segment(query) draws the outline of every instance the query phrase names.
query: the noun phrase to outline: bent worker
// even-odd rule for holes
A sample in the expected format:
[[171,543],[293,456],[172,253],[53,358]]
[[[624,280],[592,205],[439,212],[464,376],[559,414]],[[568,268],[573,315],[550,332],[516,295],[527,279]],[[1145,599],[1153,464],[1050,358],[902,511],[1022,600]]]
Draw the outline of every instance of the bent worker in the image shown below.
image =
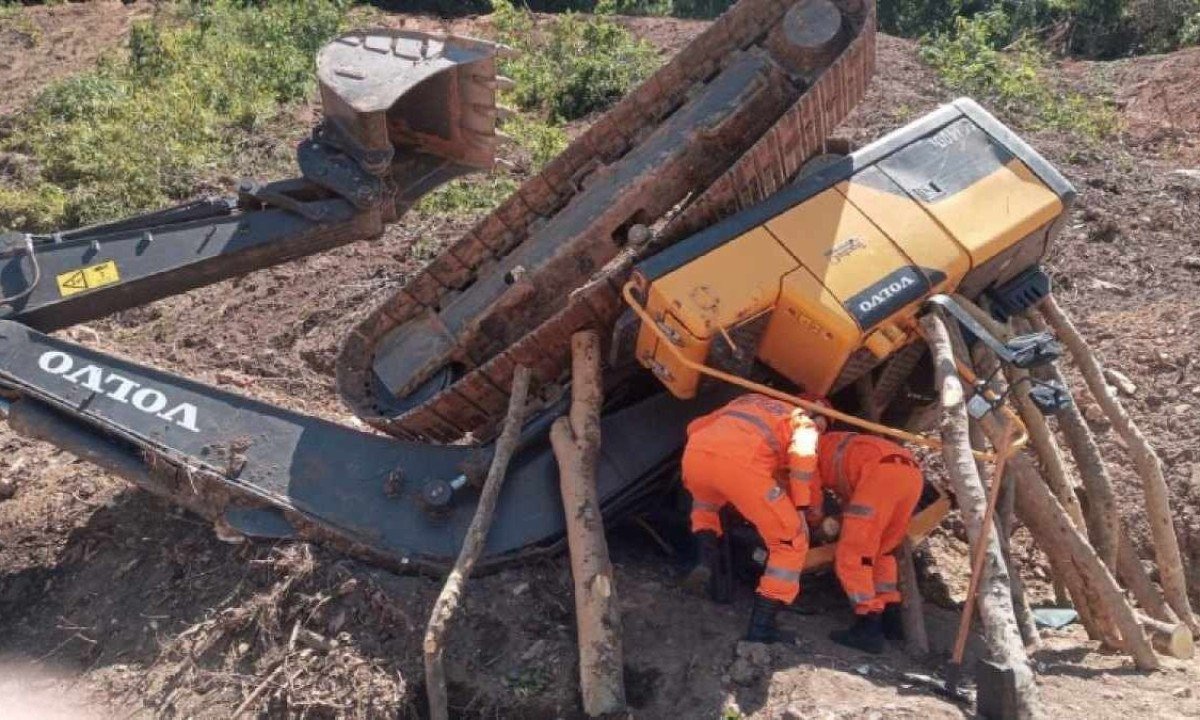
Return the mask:
[[745,394],[709,415],[696,419],[687,427],[688,439],[682,461],[683,483],[692,496],[691,528],[697,540],[701,560],[684,583],[695,589],[707,583],[716,573],[719,561],[719,539],[723,533],[719,511],[728,503],[755,526],[767,548],[767,563],[757,589],[746,638],[749,642],[792,642],[794,637],[777,629],[776,616],[779,608],[791,603],[800,592],[800,575],[809,544],[804,512],[812,496],[811,484],[815,475],[818,423],[800,408],[759,394]]
[[823,520],[823,504],[820,499],[825,488],[831,490],[840,502],[842,509],[841,529],[835,552],[835,573],[854,608],[856,620],[850,628],[832,632],[829,637],[837,643],[872,653],[882,653],[885,637],[898,641],[902,636],[897,564],[894,553],[907,533],[913,511],[922,493],[923,479],[920,467],[911,453],[900,445],[874,436],[849,432],[828,432],[818,439],[818,481],[814,485],[814,500],[809,507],[806,518],[810,526],[817,527]]

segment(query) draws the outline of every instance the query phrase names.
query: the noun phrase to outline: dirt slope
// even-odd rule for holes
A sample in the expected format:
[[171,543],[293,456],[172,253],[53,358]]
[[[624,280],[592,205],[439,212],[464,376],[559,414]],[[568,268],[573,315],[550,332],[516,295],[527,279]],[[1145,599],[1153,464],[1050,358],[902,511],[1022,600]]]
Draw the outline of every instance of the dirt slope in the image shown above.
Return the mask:
[[[16,497],[0,505],[0,650],[14,666],[43,674],[37,682],[17,683],[24,696],[75,697],[137,717],[226,717],[258,686],[273,716],[419,716],[422,696],[418,637],[438,585],[426,579],[391,575],[308,545],[244,546],[220,544],[206,525],[50,447],[30,444],[0,429],[0,477],[16,481]],[[1051,134],[1029,136],[1081,189],[1081,203],[1051,263],[1063,298],[1110,361],[1140,385],[1131,407],[1161,448],[1184,524],[1192,523],[1191,563],[1200,571],[1200,461],[1199,384],[1188,369],[1200,346],[1200,271],[1186,259],[1200,254],[1200,185],[1171,174],[1179,166],[1143,147],[1096,148]],[[825,633],[847,619],[836,596],[818,581],[806,592],[812,615],[788,616],[804,643],[763,654],[735,647],[749,605],[745,587],[732,608],[688,598],[672,586],[679,559],[665,556],[640,531],[622,528],[613,539],[625,625],[629,688],[638,717],[961,718],[960,708],[898,680],[914,664],[896,652],[869,661],[830,644]],[[466,223],[404,222],[385,237],[170,299],[67,333],[75,339],[308,412],[351,423],[332,390],[332,359],[344,330]],[[576,701],[568,569],[559,558],[472,582],[463,624],[455,628],[448,660],[454,705],[473,717],[573,717]],[[1168,670],[1150,677],[1136,675],[1122,658],[1095,653],[1076,628],[1052,635],[1037,657],[1045,698],[1057,716],[1104,718],[1200,716],[1196,664],[1168,663]],[[843,133],[861,144],[952,97],[918,60],[911,43],[882,37],[877,83]],[[702,25],[658,20],[632,23],[665,47],[676,48]],[[946,651],[954,614],[929,606],[938,649]],[[944,576],[962,575],[953,536],[944,536]],[[1134,492],[1125,458],[1107,434],[1124,492]],[[457,21],[456,32],[484,31],[470,21]],[[416,28],[436,21],[396,17]]]
[[50,81],[93,66],[98,58],[115,47],[125,38],[135,18],[148,16],[152,11],[150,3],[129,5],[113,0],[98,0],[85,3],[68,3],[22,8],[0,8],[0,75],[4,80],[0,100],[0,117],[19,108],[40,88]]

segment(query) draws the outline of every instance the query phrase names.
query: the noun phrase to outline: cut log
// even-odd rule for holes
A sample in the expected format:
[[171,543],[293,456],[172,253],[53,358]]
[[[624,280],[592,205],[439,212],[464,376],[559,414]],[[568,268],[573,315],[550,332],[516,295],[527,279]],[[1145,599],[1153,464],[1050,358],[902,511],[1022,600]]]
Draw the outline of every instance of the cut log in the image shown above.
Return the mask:
[[1192,611],[1177,537],[1173,523],[1169,492],[1157,454],[1114,394],[1108,390],[1101,364],[1068,317],[1051,294],[1038,306],[1044,317],[1067,347],[1080,370],[1091,393],[1126,444],[1142,481],[1146,504],[1146,512],[1166,601],[1194,635],[1200,634],[1200,622]]
[[1191,659],[1194,655],[1194,641],[1190,630],[1182,623],[1167,623],[1139,613],[1138,618],[1156,650],[1164,655],[1179,659]]
[[901,593],[901,616],[907,649],[910,654],[920,657],[928,655],[930,649],[924,613],[923,602],[916,573],[913,557],[913,544],[907,536],[902,542],[896,553],[896,557],[899,571],[899,582]]
[[427,628],[423,645],[430,720],[448,720],[449,712],[443,661],[445,636],[450,620],[460,605],[465,583],[483,550],[507,468],[519,440],[527,408],[526,402],[531,378],[530,369],[519,365],[514,372],[512,390],[502,431],[496,442],[494,455],[481,492],[477,508],[466,533],[461,551],[435,603]]
[[600,413],[602,401],[599,336],[594,331],[583,331],[572,336],[572,400],[569,415],[556,419],[550,433],[554,453],[560,469],[560,485],[564,508],[574,587],[579,653],[580,686],[584,712],[591,717],[624,711],[626,705],[624,684],[620,616],[614,576],[606,542],[595,481],[600,445]]
[[[970,445],[965,393],[958,376],[950,339],[942,320],[936,312],[922,316],[921,326],[934,358],[936,385],[941,396],[943,456],[973,551],[984,550],[984,562],[975,581],[979,586],[978,600],[985,644],[992,661],[1012,670],[1017,694],[1017,711],[1020,718],[1042,717],[1041,703],[1014,614],[1007,567],[1003,559],[998,532],[993,528],[984,528],[987,500]],[[1006,448],[1006,440],[993,439],[994,447]]]

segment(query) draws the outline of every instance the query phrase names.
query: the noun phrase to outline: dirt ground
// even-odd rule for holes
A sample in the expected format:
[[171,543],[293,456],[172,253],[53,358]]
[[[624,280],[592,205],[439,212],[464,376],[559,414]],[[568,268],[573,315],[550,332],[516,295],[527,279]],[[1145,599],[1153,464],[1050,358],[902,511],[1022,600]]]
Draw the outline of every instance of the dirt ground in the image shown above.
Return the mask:
[[[241,708],[280,717],[421,717],[423,701],[420,636],[438,584],[426,578],[396,576],[309,544],[231,545],[217,541],[209,525],[49,446],[32,444],[0,428],[0,477],[15,484],[16,496],[0,504],[0,706],[5,717],[228,717]],[[1044,132],[1025,135],[1077,184],[1081,200],[1050,262],[1060,297],[1109,363],[1137,383],[1136,394],[1124,400],[1163,455],[1195,588],[1200,586],[1200,384],[1192,366],[1200,351],[1200,179],[1176,171],[1192,168],[1180,147],[1195,147],[1195,129],[1154,131],[1155,111],[1142,109],[1136,92],[1125,103],[1130,131],[1107,148]],[[798,647],[763,651],[739,645],[751,592],[742,587],[732,607],[685,596],[674,584],[682,559],[667,555],[634,525],[611,533],[624,623],[628,689],[638,718],[959,718],[964,710],[903,679],[902,672],[935,670],[894,650],[872,659],[835,647],[825,636],[848,618],[827,577],[811,582],[801,612],[783,620],[803,638]],[[353,424],[332,385],[333,358],[346,329],[468,222],[409,218],[378,241],[366,242],[166,300],[65,333],[74,339],[329,419]],[[453,706],[466,717],[575,718],[577,703],[569,569],[556,558],[471,581],[463,620],[453,630],[447,659]],[[1125,658],[1100,652],[1075,626],[1050,633],[1035,657],[1044,699],[1053,714],[1067,718],[1200,717],[1200,665],[1169,660],[1161,673],[1140,675]],[[135,9],[108,3],[22,10],[40,27],[86,39],[61,57],[37,43],[25,54],[0,45],[0,116],[19,107],[42,81],[86,66],[119,39]],[[881,36],[878,74],[868,99],[840,133],[861,145],[953,97],[920,62],[911,43]],[[1121,77],[1160,78],[1182,70],[1171,57],[1080,69],[1080,83],[1112,83]],[[964,546],[949,530],[934,538],[936,571],[951,599],[961,599]],[[1097,425],[1123,494],[1133,535],[1146,546],[1128,459],[1111,433]],[[670,53],[704,25],[653,19],[629,21],[631,26]],[[937,658],[948,652],[957,613],[931,602],[927,607]],[[1047,590],[1037,550],[1026,545],[1028,580],[1042,596]],[[483,34],[487,24],[467,19],[451,23],[457,32]],[[442,21],[396,16],[388,21],[428,29]],[[39,56],[37,77],[12,57]]]
[[37,6],[17,9],[0,9],[0,75],[3,79],[3,90],[0,94],[0,117],[19,108],[47,82],[93,66],[98,58],[121,43],[135,19],[149,15],[152,11],[149,3],[126,5],[116,0],[99,0],[95,2]]

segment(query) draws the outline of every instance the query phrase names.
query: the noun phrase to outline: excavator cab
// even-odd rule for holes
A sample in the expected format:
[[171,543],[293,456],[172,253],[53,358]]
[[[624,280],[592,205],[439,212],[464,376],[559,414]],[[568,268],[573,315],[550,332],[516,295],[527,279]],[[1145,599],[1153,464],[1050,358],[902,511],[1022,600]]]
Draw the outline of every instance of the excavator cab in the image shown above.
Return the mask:
[[[787,187],[764,202],[708,228],[643,261],[633,270],[633,290],[650,321],[640,324],[636,355],[678,398],[694,397],[707,367],[742,376],[759,362],[805,391],[823,396],[837,392],[919,339],[916,318],[924,304],[952,292],[974,299],[988,294],[1004,298],[1009,314],[1034,305],[1050,290],[1037,268],[1073,202],[1075,191],[1056,169],[974,101],[962,98]],[[1034,343],[1005,359],[1053,359],[1055,351],[1044,343]]]

